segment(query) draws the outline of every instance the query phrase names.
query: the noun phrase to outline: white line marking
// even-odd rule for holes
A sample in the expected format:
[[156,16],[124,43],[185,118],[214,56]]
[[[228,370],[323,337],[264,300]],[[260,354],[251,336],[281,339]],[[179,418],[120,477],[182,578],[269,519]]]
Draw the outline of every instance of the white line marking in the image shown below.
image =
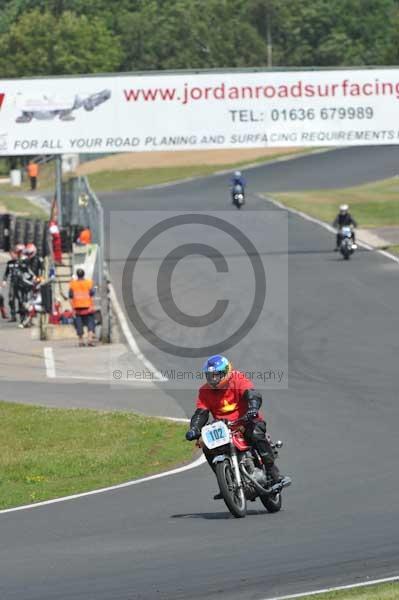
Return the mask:
[[44,351],[44,357],[46,370],[46,374],[48,378],[56,378],[56,373],[54,355],[52,347],[45,347],[43,353]]
[[375,585],[392,582],[399,581],[399,576],[394,576],[392,577],[368,581],[361,583],[352,584],[341,586],[322,589],[314,591],[306,592],[299,594],[295,594],[291,595],[281,596],[270,598],[266,598],[263,600],[288,600],[300,598],[332,592],[357,588]]
[[36,503],[3,510],[0,511],[0,515],[12,512],[35,508],[71,500],[115,490],[125,488],[168,476],[182,473],[200,466],[206,462],[205,456],[203,454],[193,462],[181,467],[168,471],[143,478],[108,487],[73,495]]
[[[330,225],[320,220],[298,210],[287,206],[280,202],[268,196],[260,194],[257,194],[257,196],[263,199],[268,201],[274,205],[286,211],[301,217],[306,220],[314,223],[335,234],[337,230]],[[384,250],[378,249],[362,241],[358,240],[357,243],[358,245],[363,247],[368,250],[377,252],[382,255],[390,259],[399,264],[399,257],[396,256]]]
[[162,416],[156,416],[153,418],[158,418],[160,419],[167,420],[175,422],[188,423],[190,423],[190,419],[186,418],[181,418]]
[[140,350],[132,334],[124,314],[121,308],[114,289],[113,285],[109,283],[111,301],[114,305],[118,320],[126,340],[130,348],[137,358],[137,359],[141,361],[149,371],[153,372],[154,376],[153,381],[163,382],[168,381],[168,378],[164,377],[161,372],[156,369]]

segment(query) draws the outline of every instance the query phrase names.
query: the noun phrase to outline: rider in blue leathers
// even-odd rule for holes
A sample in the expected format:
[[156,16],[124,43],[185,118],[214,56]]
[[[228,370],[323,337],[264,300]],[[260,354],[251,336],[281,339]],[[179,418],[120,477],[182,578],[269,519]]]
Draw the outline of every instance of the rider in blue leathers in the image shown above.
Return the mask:
[[246,181],[241,172],[239,171],[235,171],[231,181],[233,189],[235,185],[240,185],[242,188],[244,193],[245,191]]
[[240,171],[236,171],[233,176],[231,180],[232,187],[231,188],[232,201],[234,205],[235,203],[234,196],[237,191],[236,186],[240,186],[240,193],[241,191],[243,196],[245,199],[245,191],[246,181],[244,177],[242,175]]

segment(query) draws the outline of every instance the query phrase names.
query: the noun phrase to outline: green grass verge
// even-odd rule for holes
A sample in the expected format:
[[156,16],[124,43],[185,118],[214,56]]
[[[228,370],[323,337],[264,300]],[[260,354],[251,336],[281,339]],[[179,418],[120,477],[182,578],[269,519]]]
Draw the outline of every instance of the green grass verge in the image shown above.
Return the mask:
[[314,149],[302,149],[291,155],[284,154],[276,150],[276,153],[250,160],[223,165],[207,165],[137,169],[117,171],[104,171],[92,174],[88,176],[92,188],[98,192],[127,190],[152,185],[171,182],[194,177],[206,176],[219,171],[228,170],[232,171],[250,164],[260,164],[277,159],[313,151]]
[[1,194],[0,190],[0,204],[5,210],[7,212],[13,213],[18,215],[41,219],[48,220],[48,215],[39,207],[24,198],[5,194]]
[[189,167],[168,167],[149,169],[139,169],[116,171],[105,171],[92,174],[88,176],[91,187],[97,192],[116,191],[128,190],[141,187],[175,181],[192,177],[209,175],[216,171],[216,168],[209,166],[191,166]]
[[395,254],[399,255],[399,245],[393,245],[388,247],[387,246],[387,250],[392,253]]
[[22,505],[101,488],[158,472],[191,460],[193,456],[193,445],[184,441],[185,425],[121,412],[102,412],[77,409],[68,410],[27,406],[0,402],[0,421],[1,425],[0,448],[0,509]]
[[395,582],[393,583],[381,584],[356,588],[349,590],[345,590],[314,595],[301,596],[298,600],[399,600],[399,583]]
[[299,210],[326,222],[332,222],[336,216],[340,204],[345,203],[350,204],[350,210],[361,227],[373,227],[393,225],[399,225],[399,178],[394,178],[359,186],[342,189],[307,191],[288,193],[278,193],[272,195],[287,206]]

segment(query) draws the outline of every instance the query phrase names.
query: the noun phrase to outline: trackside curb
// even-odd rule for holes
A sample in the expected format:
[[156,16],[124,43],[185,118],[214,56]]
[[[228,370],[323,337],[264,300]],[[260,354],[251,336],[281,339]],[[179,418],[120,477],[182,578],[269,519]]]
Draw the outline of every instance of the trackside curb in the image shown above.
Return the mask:
[[368,580],[364,582],[354,584],[350,584],[341,586],[322,589],[314,591],[306,592],[302,593],[262,599],[265,600],[292,600],[296,599],[300,600],[302,598],[310,596],[316,596],[322,594],[333,592],[336,592],[371,586],[399,581],[399,575],[391,577],[373,580]]

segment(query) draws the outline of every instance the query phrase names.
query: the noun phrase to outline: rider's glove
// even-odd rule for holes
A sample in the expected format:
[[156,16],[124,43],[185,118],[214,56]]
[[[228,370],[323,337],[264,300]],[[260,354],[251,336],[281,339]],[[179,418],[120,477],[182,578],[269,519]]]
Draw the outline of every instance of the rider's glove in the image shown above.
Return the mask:
[[200,435],[197,429],[193,428],[189,430],[188,430],[185,435],[186,440],[191,441],[192,441],[199,438],[200,436]]
[[258,415],[258,409],[254,408],[249,408],[245,416],[248,421],[255,419]]

